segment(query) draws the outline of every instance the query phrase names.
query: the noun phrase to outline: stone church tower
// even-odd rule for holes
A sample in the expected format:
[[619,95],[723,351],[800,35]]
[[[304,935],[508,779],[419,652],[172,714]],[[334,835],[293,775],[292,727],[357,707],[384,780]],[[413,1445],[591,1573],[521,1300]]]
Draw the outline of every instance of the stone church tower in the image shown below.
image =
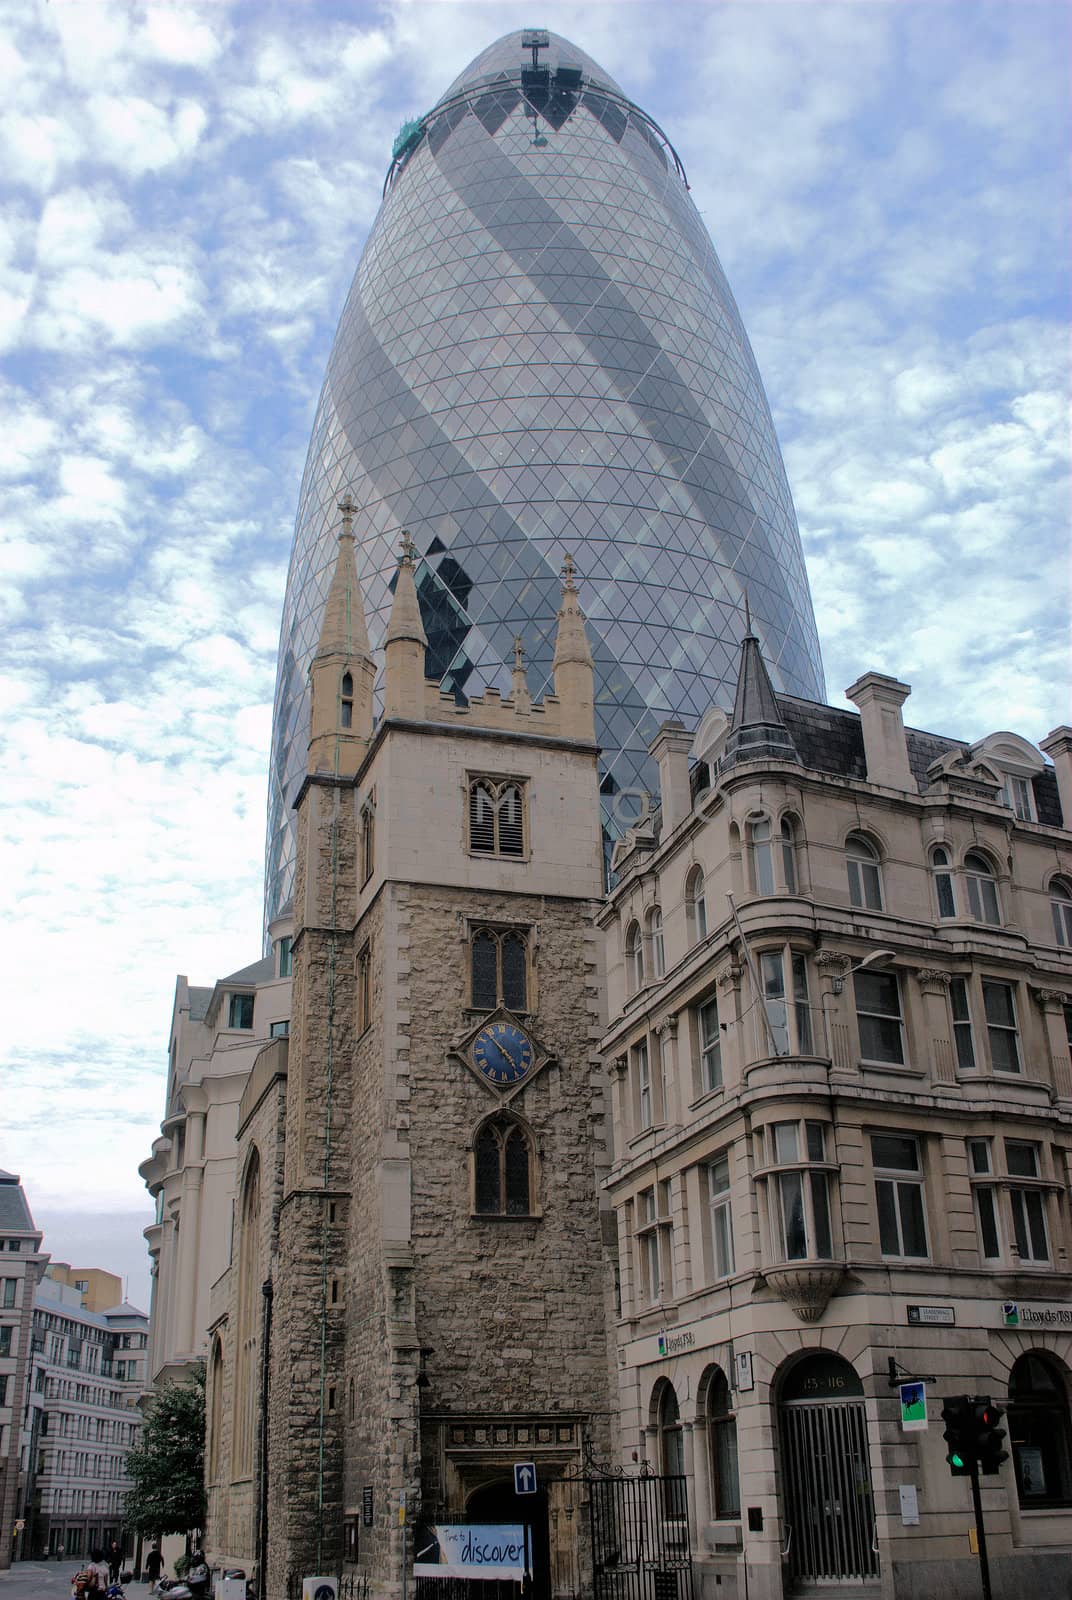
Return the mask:
[[[284,1594],[287,1574],[329,1571],[356,1561],[380,1595],[400,1587],[403,1547],[415,1516],[532,1521],[539,1591],[575,1592],[578,1555],[570,1476],[580,1469],[585,1441],[605,1457],[611,1449],[606,1287],[600,1184],[609,1159],[599,1055],[603,983],[594,917],[603,889],[592,661],[570,561],[565,566],[554,663],[555,694],[533,704],[518,642],[510,696],[492,691],[462,707],[424,677],[425,642],[408,535],[403,540],[385,649],[385,716],[373,728],[373,670],[356,570],[348,499],[323,627],[311,674],[312,714],[308,772],[296,800],[297,866],[294,902],[294,980],[281,1179],[275,1184],[265,1524],[269,1595]],[[515,1501],[512,1465],[535,1461],[540,1493]],[[252,1099],[243,1126],[257,1128]]]

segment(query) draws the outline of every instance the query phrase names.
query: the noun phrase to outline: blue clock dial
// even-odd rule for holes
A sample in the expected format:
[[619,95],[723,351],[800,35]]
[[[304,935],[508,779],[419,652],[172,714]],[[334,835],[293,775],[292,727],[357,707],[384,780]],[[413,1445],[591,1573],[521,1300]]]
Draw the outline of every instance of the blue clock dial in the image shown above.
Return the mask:
[[527,1076],[534,1063],[534,1049],[531,1041],[521,1029],[512,1023],[500,1021],[488,1024],[477,1035],[472,1048],[473,1060],[479,1071],[488,1081],[500,1086],[508,1086],[519,1082]]

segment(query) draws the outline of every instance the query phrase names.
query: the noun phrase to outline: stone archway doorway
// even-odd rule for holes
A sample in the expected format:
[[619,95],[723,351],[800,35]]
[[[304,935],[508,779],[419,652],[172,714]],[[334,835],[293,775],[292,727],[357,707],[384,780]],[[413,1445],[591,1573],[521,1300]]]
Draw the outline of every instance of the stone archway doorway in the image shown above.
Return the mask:
[[862,1384],[851,1364],[833,1353],[816,1353],[792,1367],[781,1383],[778,1403],[786,1557],[792,1592],[811,1592],[812,1586],[856,1586],[877,1580],[879,1570],[866,1417]]
[[504,1477],[495,1479],[474,1490],[466,1499],[466,1519],[474,1524],[526,1524],[531,1531],[533,1569],[532,1600],[551,1600],[551,1571],[547,1489],[541,1488],[534,1494],[519,1496],[515,1493],[513,1479]]

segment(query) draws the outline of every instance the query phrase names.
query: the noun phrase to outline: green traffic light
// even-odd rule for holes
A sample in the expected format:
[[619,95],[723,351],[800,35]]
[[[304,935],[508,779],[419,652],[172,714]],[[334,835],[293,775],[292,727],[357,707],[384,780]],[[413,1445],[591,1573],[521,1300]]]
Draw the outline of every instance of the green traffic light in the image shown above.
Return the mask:
[[957,1452],[952,1452],[948,1458],[951,1465],[957,1468],[962,1468],[965,1464],[964,1460]]

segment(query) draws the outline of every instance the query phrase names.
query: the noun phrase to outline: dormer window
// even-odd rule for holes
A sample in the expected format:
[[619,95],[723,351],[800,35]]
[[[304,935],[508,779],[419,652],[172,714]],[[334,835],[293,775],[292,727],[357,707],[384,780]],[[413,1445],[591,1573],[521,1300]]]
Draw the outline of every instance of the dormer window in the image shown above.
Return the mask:
[[250,1030],[253,1028],[254,996],[250,994],[232,994],[229,999],[229,1017],[228,1026],[232,1029]]
[[1008,774],[1005,779],[1004,790],[1004,801],[1019,820],[1030,821],[1035,820],[1031,782],[1026,778]]
[[344,729],[350,729],[353,724],[353,679],[351,674],[348,670],[342,677],[340,688],[340,726]]

